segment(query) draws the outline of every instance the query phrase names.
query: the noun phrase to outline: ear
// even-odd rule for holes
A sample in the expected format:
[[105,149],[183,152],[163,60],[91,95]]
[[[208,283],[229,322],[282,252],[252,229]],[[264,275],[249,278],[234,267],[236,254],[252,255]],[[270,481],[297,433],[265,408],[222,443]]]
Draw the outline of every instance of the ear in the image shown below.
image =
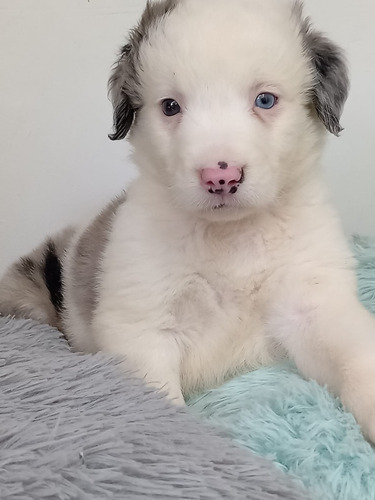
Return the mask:
[[138,96],[136,91],[137,85],[137,80],[134,62],[133,48],[131,44],[127,44],[121,50],[120,56],[116,64],[109,81],[109,93],[113,106],[113,122],[114,132],[108,136],[112,140],[117,140],[125,138],[132,125],[137,107]]
[[348,71],[345,58],[340,48],[328,39],[321,33],[312,29],[309,19],[302,19],[302,9],[301,4],[296,4],[295,8],[301,20],[301,33],[304,49],[311,63],[314,79],[314,84],[312,90],[312,100],[318,116],[329,132],[337,136],[343,129],[340,124],[340,120],[344,105],[348,95],[349,87],[349,82]]
[[112,140],[123,139],[129,131],[133,123],[136,112],[141,108],[142,104],[139,79],[137,69],[140,64],[139,59],[140,47],[143,41],[149,37],[150,30],[156,29],[158,25],[178,4],[180,0],[161,0],[154,2],[148,0],[142,16],[138,24],[130,33],[130,42],[123,47],[118,60],[109,81],[109,94],[113,104],[114,110],[114,132],[108,136]]

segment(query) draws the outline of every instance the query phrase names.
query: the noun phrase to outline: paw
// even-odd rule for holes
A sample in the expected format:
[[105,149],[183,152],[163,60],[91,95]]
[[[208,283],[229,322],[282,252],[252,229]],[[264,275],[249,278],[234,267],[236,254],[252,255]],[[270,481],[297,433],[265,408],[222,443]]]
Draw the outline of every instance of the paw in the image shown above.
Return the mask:
[[181,389],[180,384],[176,382],[157,382],[153,379],[148,376],[147,375],[144,379],[147,385],[156,389],[158,393],[165,397],[172,403],[177,406],[185,406],[185,401]]
[[178,393],[180,394],[167,394],[167,399],[168,399],[174,404],[177,406],[178,406],[182,407],[186,405],[185,401],[181,392]]
[[172,403],[177,406],[181,406],[179,407],[185,406],[185,401],[182,394],[181,390],[179,388],[171,389],[167,386],[162,387],[158,384],[148,384],[150,385],[157,389],[160,394],[165,397]]

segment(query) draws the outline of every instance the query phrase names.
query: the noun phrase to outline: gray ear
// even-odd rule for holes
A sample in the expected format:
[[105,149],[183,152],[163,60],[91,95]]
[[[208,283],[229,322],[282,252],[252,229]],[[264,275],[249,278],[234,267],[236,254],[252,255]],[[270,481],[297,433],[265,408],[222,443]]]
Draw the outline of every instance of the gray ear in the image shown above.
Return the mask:
[[114,70],[109,81],[109,93],[113,106],[113,122],[114,132],[108,136],[112,140],[117,140],[122,139],[126,136],[130,129],[134,119],[134,115],[139,105],[139,99],[137,89],[137,74],[135,69],[133,48],[131,44],[127,44],[122,49]]
[[138,75],[139,59],[140,48],[144,40],[149,37],[150,30],[156,28],[163,19],[167,15],[177,6],[179,0],[164,0],[156,2],[152,2],[148,0],[144,11],[140,21],[136,27],[131,31],[129,43],[124,46],[121,50],[120,55],[109,81],[109,94],[113,104],[114,110],[113,120],[114,122],[114,132],[108,136],[112,140],[123,139],[129,131],[133,123],[136,113],[142,106],[140,83]]
[[302,9],[301,4],[297,4],[296,9],[301,19],[301,32],[304,49],[311,61],[312,67],[314,73],[315,81],[312,91],[312,100],[317,112],[318,117],[323,123],[328,131],[337,136],[343,129],[340,124],[340,120],[344,105],[348,95],[349,87],[349,82],[348,71],[345,58],[340,48],[328,39],[321,33],[312,29],[309,19],[302,19]]

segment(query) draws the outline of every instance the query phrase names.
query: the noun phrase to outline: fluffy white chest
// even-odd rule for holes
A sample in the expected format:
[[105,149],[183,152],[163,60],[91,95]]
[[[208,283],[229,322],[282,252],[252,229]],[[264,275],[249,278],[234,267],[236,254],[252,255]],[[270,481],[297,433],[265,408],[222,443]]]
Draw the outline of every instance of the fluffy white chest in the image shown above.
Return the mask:
[[205,385],[215,385],[231,374],[272,361],[264,324],[264,311],[270,278],[270,253],[261,234],[245,230],[239,223],[238,228],[223,227],[217,231],[198,223],[193,226],[172,226],[151,221],[147,224],[142,220],[142,231],[135,230],[134,218],[130,219],[128,213],[126,218],[119,219],[114,226],[111,240],[103,262],[104,271],[100,305],[96,317],[100,319],[99,327],[108,328],[108,324],[115,321],[117,328],[132,329],[136,328],[144,331],[155,331],[175,339],[181,352],[181,378],[183,390],[188,393]]
[[175,330],[185,349],[185,354],[182,365],[182,385],[187,392],[200,387],[203,381],[212,385],[219,383],[227,376],[271,361],[270,347],[265,332],[266,297],[269,293],[270,270],[267,252],[263,242],[259,237],[247,242],[245,235],[233,245],[222,239],[213,252],[211,244],[200,240],[202,252],[195,261],[189,264],[191,271],[177,286],[175,298],[171,305],[172,315],[175,321]]

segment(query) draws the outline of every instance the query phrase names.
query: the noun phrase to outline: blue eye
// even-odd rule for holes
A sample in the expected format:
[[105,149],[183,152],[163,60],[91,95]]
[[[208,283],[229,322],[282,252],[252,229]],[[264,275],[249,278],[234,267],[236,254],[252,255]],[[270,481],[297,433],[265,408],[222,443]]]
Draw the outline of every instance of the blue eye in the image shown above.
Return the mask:
[[163,113],[167,116],[173,116],[179,113],[180,113],[181,109],[180,106],[176,100],[172,99],[164,99],[162,103],[162,107]]
[[263,93],[258,95],[255,101],[255,105],[260,108],[265,109],[270,109],[276,105],[277,101],[277,97],[270,93]]

